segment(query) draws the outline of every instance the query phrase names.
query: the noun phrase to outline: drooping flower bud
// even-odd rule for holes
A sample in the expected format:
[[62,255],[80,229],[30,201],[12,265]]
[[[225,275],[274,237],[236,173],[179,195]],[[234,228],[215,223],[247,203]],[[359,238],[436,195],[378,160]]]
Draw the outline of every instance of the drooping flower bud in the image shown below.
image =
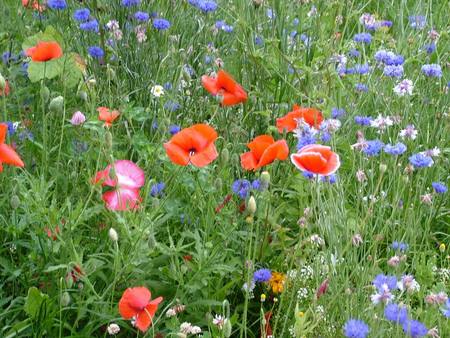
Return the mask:
[[66,291],[61,295],[61,305],[64,307],[68,306],[70,304],[71,300],[70,294]]
[[14,195],[11,197],[10,204],[12,208],[13,209],[17,209],[20,205],[20,200],[18,196],[16,195]]
[[64,99],[62,96],[58,96],[50,101],[49,108],[50,111],[54,113],[61,113],[63,110],[64,103]]
[[221,153],[221,159],[223,164],[227,164],[229,160],[230,154],[229,155],[229,150],[226,148],[224,148]]
[[40,90],[40,96],[42,100],[44,103],[48,102],[50,95],[50,91],[48,87],[44,86],[42,86]]
[[257,207],[255,198],[252,196],[251,196],[248,201],[247,205],[247,209],[250,214],[253,215],[256,213]]
[[118,240],[118,234],[114,228],[110,228],[108,232],[108,235],[110,239],[114,242],[117,242]]
[[267,185],[269,185],[270,181],[270,173],[267,171],[265,171],[261,173],[261,182]]

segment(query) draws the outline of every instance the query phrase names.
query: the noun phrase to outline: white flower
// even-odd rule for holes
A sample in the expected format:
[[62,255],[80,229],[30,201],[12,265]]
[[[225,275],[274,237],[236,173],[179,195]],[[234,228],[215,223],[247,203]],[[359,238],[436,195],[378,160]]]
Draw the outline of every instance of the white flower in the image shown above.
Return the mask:
[[110,228],[108,232],[108,235],[110,239],[114,242],[117,242],[118,240],[118,234],[114,228]]
[[176,315],[176,311],[172,308],[171,308],[167,310],[165,316],[171,318],[169,317],[174,317]]
[[112,323],[107,327],[107,331],[109,335],[115,335],[119,333],[120,332],[120,328],[119,325],[115,324],[116,323]]
[[394,299],[394,295],[391,293],[387,284],[384,284],[381,286],[381,290],[377,291],[379,292],[372,295],[371,296],[371,300],[374,305],[378,304],[381,302],[388,303]]
[[441,152],[439,148],[435,147],[432,149],[430,149],[424,152],[424,153],[426,156],[435,157],[439,156]]
[[311,243],[318,245],[316,246],[321,246],[325,244],[324,238],[323,240],[319,235],[315,234],[313,234],[310,238]]
[[378,115],[378,117],[370,122],[371,127],[373,127],[377,129],[381,132],[385,130],[389,127],[393,125],[393,121],[392,120],[389,116],[385,117],[381,116],[383,115]]
[[160,97],[164,95],[164,88],[160,85],[156,85],[151,88],[151,94],[155,96],[156,97]]
[[202,332],[201,328],[198,326],[192,326],[190,333],[193,334],[198,334]]
[[401,280],[397,282],[397,287],[402,291],[406,290],[406,291],[410,293],[415,292],[420,290],[420,284],[416,281],[412,275],[406,275],[402,276]]
[[180,332],[186,334],[190,334],[192,329],[192,324],[188,322],[183,322],[180,326]]
[[216,314],[213,320],[213,324],[215,325],[220,329],[222,329],[224,325],[227,320],[224,316]]
[[412,81],[408,79],[404,79],[395,86],[393,90],[398,96],[411,95],[414,88],[414,86]]
[[409,138],[413,140],[415,140],[417,136],[418,132],[415,128],[414,125],[407,125],[406,128],[400,131],[399,136],[403,138]]

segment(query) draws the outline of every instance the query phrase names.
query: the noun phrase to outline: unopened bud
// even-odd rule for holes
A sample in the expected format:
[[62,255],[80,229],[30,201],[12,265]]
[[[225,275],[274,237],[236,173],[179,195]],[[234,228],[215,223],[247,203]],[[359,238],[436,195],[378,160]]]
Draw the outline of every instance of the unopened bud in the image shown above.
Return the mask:
[[63,111],[64,99],[62,96],[58,96],[50,101],[49,108],[50,111],[54,113],[60,113]]
[[221,153],[221,159],[223,164],[229,163],[228,162],[230,157],[229,150],[226,148],[224,148]]
[[108,232],[108,235],[110,239],[114,242],[117,242],[118,240],[118,234],[114,228],[110,228]]
[[44,103],[48,102],[50,95],[50,91],[47,86],[42,86],[40,90],[40,96],[42,100]]
[[263,173],[262,171],[260,178],[261,178],[261,182],[267,185],[269,185],[270,181],[270,175],[268,171],[264,171]]
[[4,77],[3,77],[1,73],[0,74],[0,90],[3,91],[6,87],[6,81]]
[[247,205],[247,209],[250,214],[253,215],[254,215],[257,209],[256,201],[254,197],[252,196],[251,196],[248,201]]
[[78,96],[81,100],[86,101],[87,101],[87,97],[88,97],[86,92],[84,91],[79,91],[78,94]]
[[379,169],[381,173],[382,173],[386,172],[387,168],[387,165],[382,163],[381,165],[380,163]]
[[67,291],[65,292],[61,295],[61,305],[64,307],[68,306],[70,304],[71,300],[70,294]]
[[229,338],[230,337],[232,332],[232,327],[231,322],[227,317],[224,322],[223,329],[223,335],[225,338]]
[[441,243],[439,246],[439,251],[443,253],[444,251],[445,253],[446,247],[445,243]]
[[105,135],[105,140],[106,146],[108,149],[112,149],[113,142],[112,137],[112,135],[110,131],[107,131]]
[[116,74],[114,70],[115,69],[112,69],[108,64],[107,68],[106,73],[109,81],[114,80],[116,78]]
[[222,189],[223,183],[222,185],[222,180],[221,178],[217,178],[215,181],[215,188],[220,191]]
[[16,195],[14,195],[11,197],[10,204],[12,208],[13,209],[17,209],[20,205],[20,200],[18,196]]
[[253,222],[253,216],[247,216],[245,220],[247,224],[252,224]]

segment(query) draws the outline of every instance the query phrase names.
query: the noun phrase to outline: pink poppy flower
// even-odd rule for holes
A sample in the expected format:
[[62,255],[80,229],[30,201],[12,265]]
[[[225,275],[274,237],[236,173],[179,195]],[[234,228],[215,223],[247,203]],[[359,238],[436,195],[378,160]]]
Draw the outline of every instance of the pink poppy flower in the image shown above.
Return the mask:
[[145,175],[144,171],[131,161],[127,160],[119,160],[114,163],[114,168],[115,178],[111,172],[112,166],[108,165],[104,170],[98,172],[93,181],[96,185],[99,181],[103,187],[112,187],[113,189],[105,192],[102,197],[108,209],[112,210],[121,211],[137,209],[141,200],[140,193],[140,188],[144,185],[145,179]]

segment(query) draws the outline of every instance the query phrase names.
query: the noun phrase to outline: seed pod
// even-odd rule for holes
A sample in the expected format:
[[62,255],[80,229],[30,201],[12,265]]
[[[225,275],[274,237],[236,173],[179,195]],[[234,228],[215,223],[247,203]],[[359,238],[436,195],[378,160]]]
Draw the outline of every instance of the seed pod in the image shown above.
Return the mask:
[[14,195],[11,197],[10,204],[12,208],[13,209],[17,209],[20,205],[20,200],[18,196],[16,195]]
[[227,164],[229,160],[230,156],[229,151],[227,148],[224,148],[221,153],[221,159],[223,164]]
[[247,205],[247,209],[250,214],[253,215],[254,215],[257,209],[256,201],[254,197],[255,196],[251,196],[248,201]]
[[86,92],[84,91],[79,91],[78,94],[78,96],[81,100],[86,101],[87,101],[87,97],[88,97]]
[[50,91],[47,86],[42,86],[40,90],[40,96],[42,100],[44,103],[48,102],[50,95]]
[[224,322],[223,329],[223,334],[225,338],[227,338],[231,337],[232,327],[231,322],[227,317]]
[[267,185],[269,185],[270,181],[270,173],[267,171],[265,171],[261,173],[261,182]]
[[215,181],[215,188],[220,191],[221,189],[222,191],[222,185],[223,187],[222,180],[221,178],[217,178]]
[[66,291],[61,295],[61,305],[64,307],[68,306],[70,304],[71,300],[70,294]]

